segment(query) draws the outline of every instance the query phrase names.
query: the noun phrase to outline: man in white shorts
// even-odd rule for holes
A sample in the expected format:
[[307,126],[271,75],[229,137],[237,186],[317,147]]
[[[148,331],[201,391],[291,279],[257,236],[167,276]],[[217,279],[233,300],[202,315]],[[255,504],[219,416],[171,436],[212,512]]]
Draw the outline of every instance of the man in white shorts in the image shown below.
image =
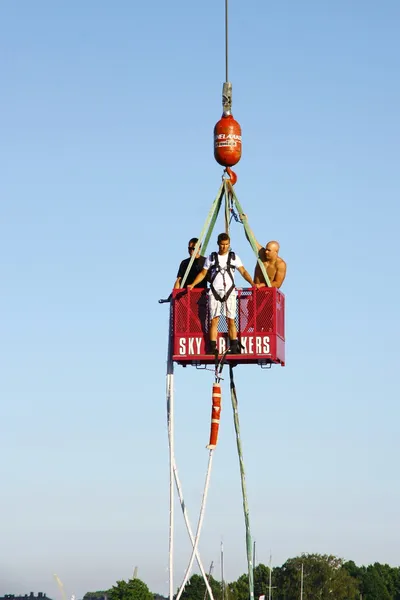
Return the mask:
[[196,277],[192,284],[188,285],[187,288],[191,289],[205,278],[209,270],[210,272],[209,307],[211,320],[209,336],[210,340],[210,352],[214,354],[216,351],[216,345],[218,330],[218,323],[221,312],[222,305],[225,305],[226,316],[228,324],[228,332],[230,340],[230,352],[235,354],[240,352],[240,348],[237,336],[237,330],[235,322],[236,312],[236,303],[237,293],[235,289],[234,271],[237,269],[248,283],[253,287],[258,287],[244,267],[240,258],[234,252],[230,252],[230,239],[229,235],[225,233],[220,233],[217,241],[219,249],[218,253],[214,252],[206,259],[203,269]]

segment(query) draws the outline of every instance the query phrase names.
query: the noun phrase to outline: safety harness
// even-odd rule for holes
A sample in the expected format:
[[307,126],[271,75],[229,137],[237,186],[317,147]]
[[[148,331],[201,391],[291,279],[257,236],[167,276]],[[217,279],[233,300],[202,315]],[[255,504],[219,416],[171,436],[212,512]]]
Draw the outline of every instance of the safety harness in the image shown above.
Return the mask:
[[[219,263],[217,251],[211,254],[211,259],[215,264],[211,267],[210,282],[210,288],[213,295],[216,300],[220,302],[226,302],[235,287],[235,283],[233,275],[235,268],[231,263],[231,261],[235,260],[236,256],[234,252],[230,251],[229,253],[226,267],[221,267]],[[219,296],[213,284],[215,279],[220,272],[223,278],[224,285],[224,289],[226,289],[225,278],[226,274],[228,274],[231,280],[231,285],[223,297]]]

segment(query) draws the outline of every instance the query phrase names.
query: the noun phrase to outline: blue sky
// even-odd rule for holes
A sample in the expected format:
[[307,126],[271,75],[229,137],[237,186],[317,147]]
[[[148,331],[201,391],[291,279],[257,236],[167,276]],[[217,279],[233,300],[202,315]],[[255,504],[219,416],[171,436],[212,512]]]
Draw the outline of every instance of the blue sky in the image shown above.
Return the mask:
[[[58,598],[52,574],[57,572],[69,594],[107,588],[118,579],[131,577],[135,564],[152,591],[168,591],[168,458],[165,405],[165,361],[169,310],[156,301],[169,293],[189,238],[199,233],[220,182],[221,170],[212,157],[212,130],[221,113],[221,92],[224,75],[223,1],[156,3],[23,1],[0,3],[1,252],[1,402],[0,593],[41,591]],[[400,486],[398,477],[399,435],[399,356],[398,276],[400,92],[399,4],[395,1],[273,2],[230,0],[230,78],[233,83],[233,112],[243,129],[243,158],[238,166],[236,191],[259,241],[278,239],[289,270],[283,289],[287,302],[287,367],[263,371],[254,366],[238,368],[236,375],[253,533],[259,561],[267,563],[271,550],[276,565],[301,552],[332,553],[361,563],[398,561]],[[246,568],[239,472],[227,389],[200,551],[206,566],[214,559],[218,576],[220,539],[224,539],[226,579],[235,580]],[[178,465],[190,513],[196,517],[206,469],[212,374],[178,367],[176,371],[176,448]],[[176,582],[181,578],[189,555],[187,535],[177,513]],[[250,271],[254,261],[239,224],[232,228],[232,245]]]

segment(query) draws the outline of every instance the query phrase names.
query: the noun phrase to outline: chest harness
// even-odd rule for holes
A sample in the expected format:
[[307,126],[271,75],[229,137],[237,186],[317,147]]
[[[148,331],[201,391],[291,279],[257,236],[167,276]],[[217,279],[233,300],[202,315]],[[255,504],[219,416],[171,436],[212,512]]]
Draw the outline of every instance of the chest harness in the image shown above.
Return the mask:
[[[221,267],[219,263],[218,257],[218,253],[214,251],[211,255],[211,258],[214,264],[211,268],[210,281],[210,288],[213,295],[216,300],[220,302],[226,302],[235,287],[235,283],[233,275],[235,268],[230,262],[236,258],[234,251],[230,251],[228,257],[226,267]],[[226,291],[224,296],[222,297],[218,294],[214,286],[215,279],[220,272],[223,279],[224,291],[227,287],[226,281],[226,277],[229,276],[231,284],[228,290]]]

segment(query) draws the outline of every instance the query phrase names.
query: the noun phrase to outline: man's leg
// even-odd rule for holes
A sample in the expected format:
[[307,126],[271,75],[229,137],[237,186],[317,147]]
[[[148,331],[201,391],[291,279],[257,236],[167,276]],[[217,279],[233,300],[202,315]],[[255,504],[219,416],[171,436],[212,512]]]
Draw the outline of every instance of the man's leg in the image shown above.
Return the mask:
[[218,316],[211,319],[210,327],[210,331],[209,335],[210,341],[212,341],[216,342],[217,338],[218,328],[219,317]]
[[240,353],[240,348],[237,334],[237,330],[235,321],[236,315],[236,306],[237,294],[233,291],[226,302],[226,311],[228,326],[228,330],[230,342],[230,352],[235,354]]
[[209,297],[210,324],[209,337],[210,344],[209,351],[214,355],[217,351],[217,345],[218,325],[221,308],[221,303],[216,300],[212,294],[210,294]]
[[230,340],[234,340],[237,339],[237,330],[235,320],[234,318],[227,318],[228,324],[228,331]]

